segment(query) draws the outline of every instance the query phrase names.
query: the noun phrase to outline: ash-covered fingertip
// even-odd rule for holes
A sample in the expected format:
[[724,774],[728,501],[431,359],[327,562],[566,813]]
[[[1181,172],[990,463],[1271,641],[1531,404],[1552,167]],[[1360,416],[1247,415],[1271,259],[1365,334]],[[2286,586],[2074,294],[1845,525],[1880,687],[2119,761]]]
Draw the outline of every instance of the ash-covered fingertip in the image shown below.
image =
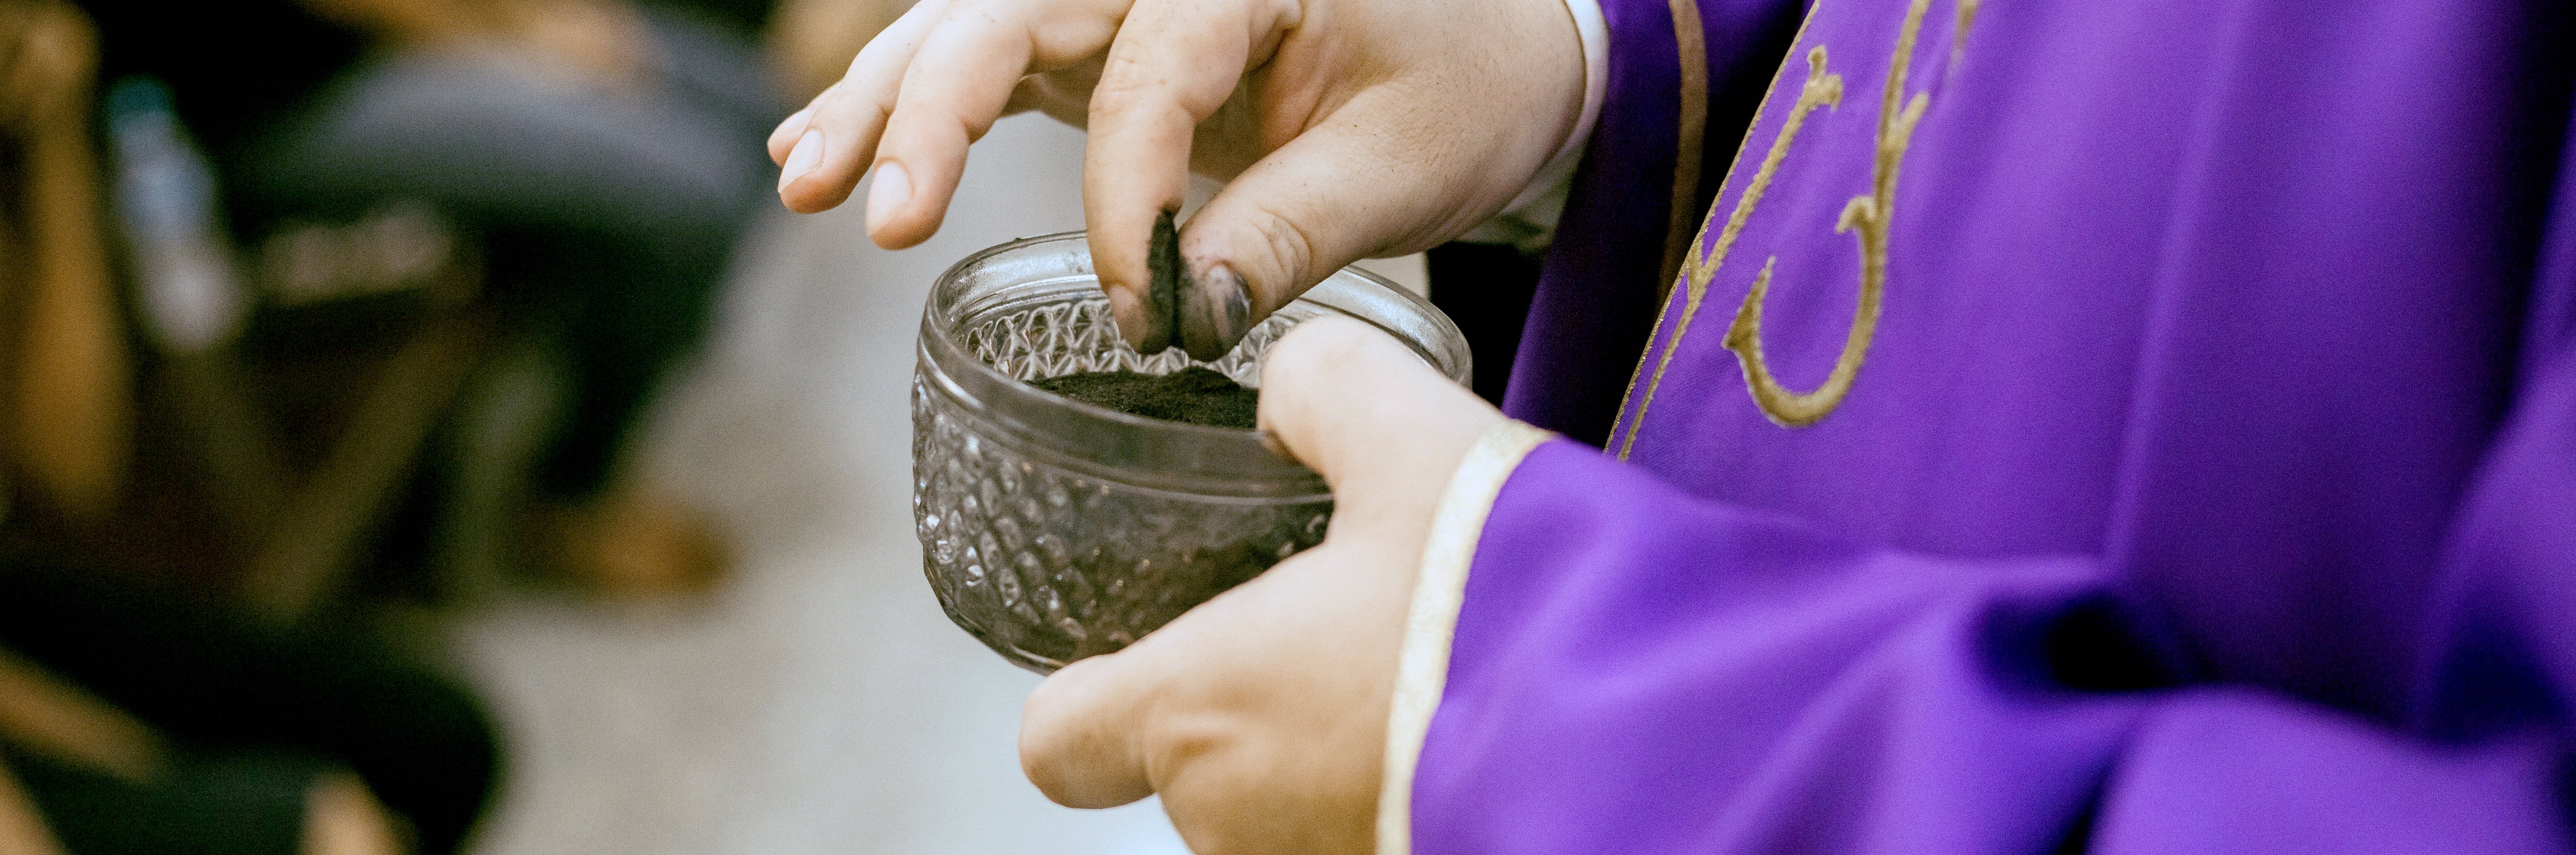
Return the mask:
[[1166,210],[1159,213],[1147,247],[1148,279],[1146,291],[1140,302],[1145,324],[1137,349],[1140,354],[1153,355],[1169,348],[1180,341],[1178,310],[1184,275],[1173,211]]
[[1192,276],[1180,296],[1178,336],[1182,345],[1194,359],[1209,363],[1220,359],[1240,343],[1249,330],[1250,305],[1248,291],[1240,277],[1220,262],[1201,275]]

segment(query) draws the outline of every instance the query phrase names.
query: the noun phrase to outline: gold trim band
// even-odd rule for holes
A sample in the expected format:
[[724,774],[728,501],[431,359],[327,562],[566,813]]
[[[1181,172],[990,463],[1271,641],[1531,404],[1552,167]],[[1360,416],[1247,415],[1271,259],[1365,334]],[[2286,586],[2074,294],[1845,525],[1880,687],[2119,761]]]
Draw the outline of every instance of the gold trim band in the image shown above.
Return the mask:
[[1464,587],[1485,522],[1504,483],[1530,452],[1555,434],[1520,422],[1507,420],[1482,434],[1454,473],[1434,511],[1417,582],[1409,608],[1391,702],[1377,823],[1377,855],[1410,855],[1412,782],[1431,721],[1444,693],[1454,629],[1463,603]]
[[1680,101],[1677,122],[1676,152],[1663,257],[1656,286],[1659,299],[1668,296],[1693,246],[1701,216],[1694,203],[1701,174],[1708,107],[1709,74],[1705,32],[1696,0],[1668,0],[1678,52]]

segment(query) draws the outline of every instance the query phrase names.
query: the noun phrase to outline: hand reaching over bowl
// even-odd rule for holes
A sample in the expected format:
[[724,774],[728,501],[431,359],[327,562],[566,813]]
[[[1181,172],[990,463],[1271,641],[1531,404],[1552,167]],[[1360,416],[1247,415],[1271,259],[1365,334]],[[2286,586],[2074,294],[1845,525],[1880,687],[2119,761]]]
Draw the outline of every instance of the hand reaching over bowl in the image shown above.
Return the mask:
[[968,146],[1005,113],[1036,109],[1089,130],[1083,187],[1090,247],[1119,325],[1133,346],[1147,343],[1148,237],[1159,215],[1180,208],[1190,170],[1230,182],[1179,235],[1184,277],[1205,307],[1243,306],[1241,334],[1327,276],[1360,258],[1416,253],[1467,232],[1507,206],[1551,160],[1565,157],[1585,100],[1584,56],[1575,23],[1561,0],[1499,0],[1467,7],[1435,0],[922,0],[860,52],[841,81],[781,124],[770,139],[770,155],[783,166],[779,193],[789,208],[807,213],[838,206],[870,170],[877,174],[866,202],[870,236],[888,249],[915,245],[935,232],[961,176]]

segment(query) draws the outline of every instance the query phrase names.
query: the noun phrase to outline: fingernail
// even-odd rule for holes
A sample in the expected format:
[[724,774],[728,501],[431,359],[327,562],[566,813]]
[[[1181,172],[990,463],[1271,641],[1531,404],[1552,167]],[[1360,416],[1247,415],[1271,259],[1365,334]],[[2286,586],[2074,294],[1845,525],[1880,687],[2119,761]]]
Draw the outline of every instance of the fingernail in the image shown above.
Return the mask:
[[809,106],[792,114],[781,121],[773,131],[772,137],[780,133],[796,132],[804,129],[812,112],[813,108]]
[[782,167],[779,185],[780,190],[816,167],[823,158],[825,143],[823,135],[819,131],[809,130],[802,135],[791,151]]
[[879,164],[868,196],[867,219],[872,226],[884,222],[908,201],[912,194],[912,189],[907,172],[897,162],[888,160]]
[[1216,361],[1232,350],[1249,331],[1249,298],[1242,280],[1221,262],[1204,273],[1193,277],[1181,297],[1179,333],[1183,347],[1198,361]]

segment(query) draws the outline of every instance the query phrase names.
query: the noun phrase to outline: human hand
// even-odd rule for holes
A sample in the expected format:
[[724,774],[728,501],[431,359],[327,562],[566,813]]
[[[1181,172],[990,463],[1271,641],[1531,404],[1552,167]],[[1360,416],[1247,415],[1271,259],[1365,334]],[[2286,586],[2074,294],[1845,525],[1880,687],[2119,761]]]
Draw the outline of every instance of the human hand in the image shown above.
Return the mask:
[[1297,458],[1318,470],[1333,488],[1336,506],[1325,541],[1185,614],[1120,652],[1079,660],[1046,679],[1027,701],[1021,739],[1022,764],[1032,781],[1054,801],[1073,807],[1106,808],[1157,793],[1184,840],[1200,854],[1370,852],[1398,649],[1433,513],[1454,469],[1501,414],[1430,368],[1390,337],[1354,321],[1316,318],[1292,329],[1267,356],[1259,418]]
[[1179,209],[1191,169],[1232,181],[1181,231],[1180,248],[1189,288],[1180,295],[1181,336],[1196,355],[1211,341],[1230,346],[1249,327],[1334,271],[1360,258],[1417,252],[1466,232],[1510,203],[1570,134],[1583,102],[1584,61],[1575,25],[1561,0],[1496,0],[1467,9],[1439,0],[922,0],[857,55],[844,78],[778,127],[768,146],[783,169],[779,194],[790,209],[810,213],[839,205],[869,168],[877,171],[866,210],[871,239],[888,248],[911,247],[936,231],[960,177],[968,146],[1006,112],[1035,109],[1089,129],[1083,192],[1093,263],[1130,344],[1146,337],[1147,239],[1159,213]]

